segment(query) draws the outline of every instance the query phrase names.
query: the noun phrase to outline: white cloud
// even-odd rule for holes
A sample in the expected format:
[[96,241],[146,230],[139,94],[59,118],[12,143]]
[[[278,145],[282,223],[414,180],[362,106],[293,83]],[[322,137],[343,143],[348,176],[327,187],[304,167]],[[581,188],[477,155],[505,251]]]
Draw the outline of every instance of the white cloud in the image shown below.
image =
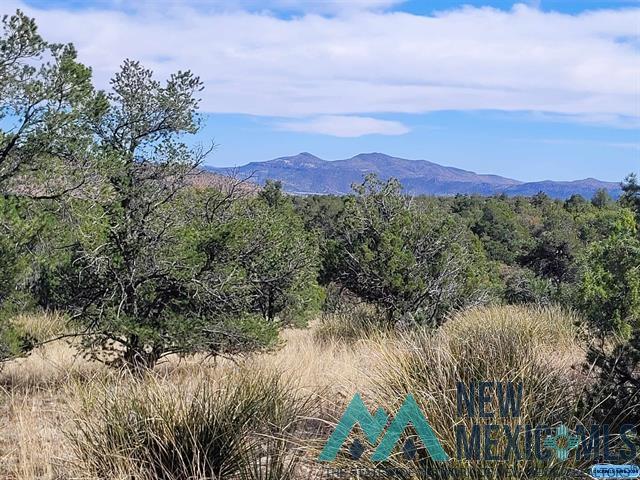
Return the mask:
[[[168,2],[161,3],[162,8],[148,6],[126,14],[113,9],[53,10],[36,9],[15,3],[36,18],[45,37],[54,41],[74,41],[84,62],[93,66],[97,83],[103,87],[125,57],[138,59],[164,76],[177,69],[192,69],[204,80],[203,111],[297,118],[320,117],[297,125],[311,125],[329,116],[363,116],[386,112],[419,113],[440,110],[471,110],[532,111],[594,119],[640,118],[640,41],[638,37],[640,9],[601,10],[572,15],[541,11],[521,4],[509,11],[467,7],[440,13],[433,17],[381,11],[345,11],[330,17],[313,14],[284,19],[262,12],[220,11],[199,8],[198,3]],[[383,8],[393,0],[361,0],[362,5]],[[294,0],[273,0],[266,5],[281,6]]]
[[400,122],[383,120],[368,117],[356,116],[324,115],[309,120],[305,120],[279,123],[278,127],[284,130],[308,133],[315,133],[335,136],[340,137],[357,137],[370,134],[391,135],[401,135],[409,132],[408,128]]

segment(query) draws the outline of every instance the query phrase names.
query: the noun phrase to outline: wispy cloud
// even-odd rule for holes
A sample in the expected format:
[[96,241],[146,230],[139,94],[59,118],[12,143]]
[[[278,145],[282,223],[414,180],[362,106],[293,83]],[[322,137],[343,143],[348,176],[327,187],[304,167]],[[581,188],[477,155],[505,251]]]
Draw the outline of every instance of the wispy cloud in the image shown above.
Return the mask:
[[306,120],[291,121],[277,124],[278,129],[298,132],[324,134],[340,137],[357,137],[370,134],[389,135],[400,135],[410,132],[409,128],[399,122],[378,119],[369,117],[355,116],[326,115]]
[[[3,5],[7,12],[19,6],[35,17],[47,39],[75,42],[82,60],[93,67],[98,84],[104,88],[124,57],[137,58],[163,76],[177,69],[192,69],[205,81],[202,104],[204,111],[313,119],[288,122],[290,126],[322,128],[323,119],[349,117],[352,124],[377,113],[421,113],[440,110],[473,110],[530,111],[610,122],[619,118],[640,119],[640,60],[638,47],[619,39],[638,38],[639,8],[601,10],[572,15],[543,11],[521,4],[509,11],[466,7],[427,17],[383,10],[395,2],[391,0],[361,0],[359,11],[341,11],[339,15],[325,16],[313,13],[315,5],[342,5],[354,2],[306,2],[306,15],[281,18],[268,11],[254,11],[251,0],[244,1],[244,11],[201,9],[201,2],[148,2],[134,11],[123,12],[113,8],[71,10],[31,8],[16,0],[7,0]],[[273,0],[263,5],[281,8],[296,4],[293,0]]]

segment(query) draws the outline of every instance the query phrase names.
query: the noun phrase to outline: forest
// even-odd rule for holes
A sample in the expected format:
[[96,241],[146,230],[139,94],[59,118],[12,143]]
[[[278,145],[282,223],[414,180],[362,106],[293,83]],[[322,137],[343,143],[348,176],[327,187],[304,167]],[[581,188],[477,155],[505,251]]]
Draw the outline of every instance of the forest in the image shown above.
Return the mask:
[[[0,469],[7,478],[279,478],[311,478],[311,459],[357,385],[371,401],[394,406],[407,393],[421,393],[435,429],[447,436],[452,381],[488,378],[528,382],[528,415],[537,420],[640,425],[640,182],[635,172],[622,180],[623,195],[614,201],[603,189],[590,199],[575,195],[561,202],[542,193],[529,197],[455,195],[447,197],[407,196],[398,181],[368,175],[346,196],[290,196],[276,179],[258,187],[248,178],[225,178],[208,183],[202,165],[216,157],[214,145],[191,142],[205,118],[197,111],[202,83],[191,71],[176,72],[164,81],[135,60],[124,60],[106,92],[94,88],[91,69],[79,62],[73,45],[50,44],[38,34],[35,21],[19,11],[4,18],[0,46],[0,404],[12,434],[0,434],[0,445],[18,444],[20,454],[0,452]],[[64,452],[43,460],[42,443],[21,444],[31,433],[22,430],[20,403],[52,398],[71,420],[59,433]],[[353,382],[338,379],[338,358],[353,364]],[[47,366],[52,349],[63,349],[62,368]],[[369,384],[358,384],[363,374],[358,368],[382,373]],[[464,464],[470,478],[481,478],[478,466]],[[319,381],[320,370],[333,368],[337,376]],[[440,394],[439,411],[426,399]],[[319,369],[300,374],[295,364]]]

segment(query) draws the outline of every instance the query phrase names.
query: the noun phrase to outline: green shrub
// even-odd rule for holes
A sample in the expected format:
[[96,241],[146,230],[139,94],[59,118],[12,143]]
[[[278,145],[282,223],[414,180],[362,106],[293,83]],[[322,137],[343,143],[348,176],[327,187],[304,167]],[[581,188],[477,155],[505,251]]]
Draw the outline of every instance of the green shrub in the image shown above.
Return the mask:
[[395,178],[385,182],[372,175],[367,175],[362,185],[354,185],[354,195],[348,197],[337,228],[336,244],[331,248],[333,280],[365,300],[385,311],[389,323],[395,323],[411,315],[416,323],[435,326],[440,324],[449,312],[487,301],[488,279],[488,266],[480,242],[458,219],[444,211],[429,208],[416,203],[402,193],[402,186]]
[[640,327],[640,241],[635,236],[635,228],[628,234],[614,234],[605,240],[592,244],[583,259],[576,303],[578,308],[584,313],[588,322],[596,334],[601,337],[616,333],[628,339],[633,329]]
[[522,304],[533,303],[542,305],[546,305],[550,304],[554,295],[553,286],[551,280],[537,276],[534,272],[526,268],[504,266],[501,270],[501,274],[504,282],[504,289],[502,295],[505,302],[509,304]]

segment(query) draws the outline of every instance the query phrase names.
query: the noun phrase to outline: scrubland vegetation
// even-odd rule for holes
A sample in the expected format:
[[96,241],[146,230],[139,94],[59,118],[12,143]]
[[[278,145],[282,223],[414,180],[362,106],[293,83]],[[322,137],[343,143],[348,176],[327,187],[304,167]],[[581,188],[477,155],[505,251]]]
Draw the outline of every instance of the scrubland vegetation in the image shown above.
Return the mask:
[[[525,306],[479,307],[456,314],[438,330],[417,329],[400,332],[371,331],[355,341],[351,336],[341,340],[333,330],[328,338],[314,322],[309,329],[286,329],[282,335],[284,346],[276,351],[253,356],[236,363],[229,360],[171,359],[141,377],[77,357],[74,347],[54,342],[24,358],[7,364],[3,372],[3,475],[13,478],[321,478],[322,467],[315,458],[354,392],[360,392],[369,405],[384,405],[393,412],[408,392],[416,397],[445,448],[455,450],[454,425],[459,424],[456,402],[456,382],[485,378],[524,382],[523,417],[512,422],[587,424],[599,417],[596,411],[584,404],[584,398],[607,398],[592,372],[582,369],[587,356],[576,325],[577,316],[558,307]],[[469,478],[478,478],[479,468],[497,467],[489,462],[484,464],[464,463]],[[412,468],[397,451],[389,463]],[[345,455],[335,464],[347,468],[352,460]],[[349,318],[326,314],[342,324]],[[528,462],[517,464],[523,472]],[[361,468],[369,465],[363,457]]]
[[[34,22],[20,13],[4,19],[0,47],[0,291],[0,474],[3,478],[266,479],[321,478],[317,455],[354,392],[360,392],[368,405],[394,411],[409,392],[414,395],[446,449],[455,449],[454,425],[465,422],[456,411],[456,382],[486,381],[523,382],[523,420],[535,424],[587,425],[591,422],[640,425],[640,187],[634,174],[623,181],[624,197],[614,201],[603,192],[588,200],[578,196],[560,202],[541,193],[533,197],[407,197],[398,182],[369,176],[347,197],[289,197],[275,181],[260,189],[242,188],[251,179],[228,179],[213,186],[198,181],[199,167],[211,148],[187,145],[184,137],[198,130],[197,96],[202,84],[191,72],[178,72],[162,84],[138,62],[125,61],[108,94],[93,89],[90,69],[78,63],[73,46],[50,45],[38,35]],[[481,478],[481,468],[493,468],[492,478],[504,478],[495,465],[457,460],[468,478]],[[387,463],[412,469],[416,466],[397,453]],[[525,478],[530,461],[518,462],[518,478]],[[353,461],[341,455],[336,466]]]

